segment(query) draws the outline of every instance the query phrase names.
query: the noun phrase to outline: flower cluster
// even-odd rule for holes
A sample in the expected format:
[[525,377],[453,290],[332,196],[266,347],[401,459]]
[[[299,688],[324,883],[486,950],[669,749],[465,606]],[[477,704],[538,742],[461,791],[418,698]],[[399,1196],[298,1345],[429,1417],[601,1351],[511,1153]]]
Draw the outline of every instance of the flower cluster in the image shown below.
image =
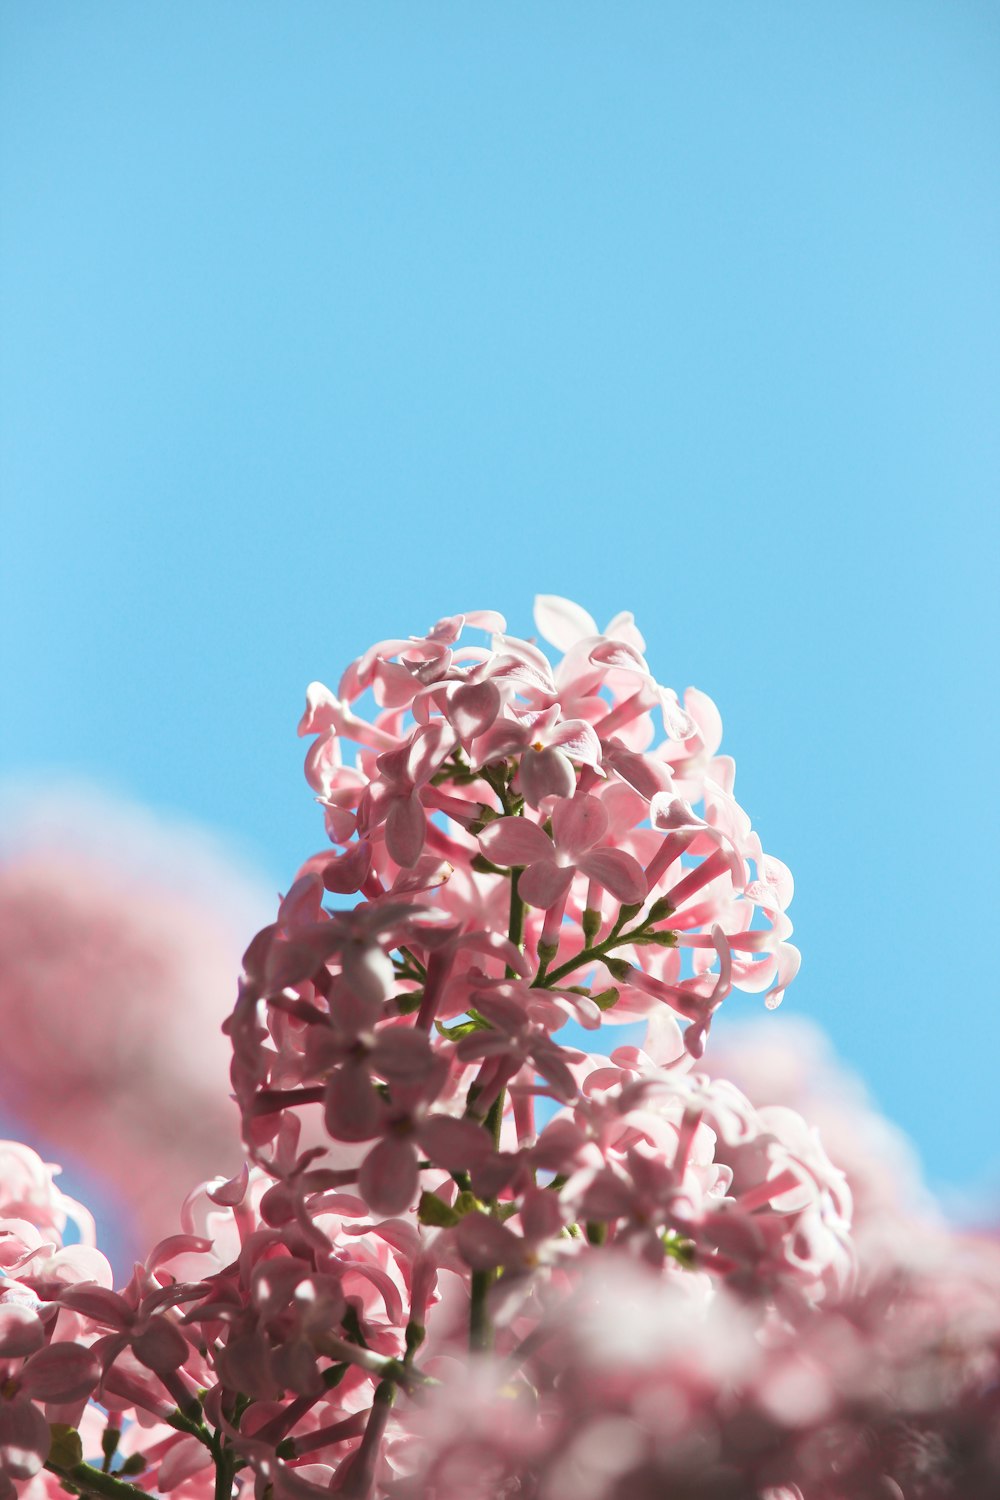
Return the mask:
[[[988,1437],[1000,1387],[1000,1273],[988,1247],[960,1245],[943,1231],[924,1255],[859,1261],[851,1237],[852,1185],[798,1113],[748,1080],[746,1092],[706,1069],[703,1054],[714,1013],[735,986],[777,1004],[798,963],[786,914],[792,877],[761,845],[734,793],[715,706],[691,689],[682,702],[653,678],[630,615],[601,630],[577,605],[546,597],[537,604],[538,629],[560,652],[558,666],[489,612],[442,620],[425,637],[379,643],[352,665],[335,693],[313,684],[300,731],[311,739],[305,770],[324,812],[329,846],[306,861],[270,924],[251,942],[228,1034],[248,1165],[189,1194],[178,1233],[159,1243],[118,1292],[83,1223],[80,1244],[59,1248],[67,1206],[30,1152],[0,1159],[0,1498],[39,1487],[130,1500],[129,1480],[184,1500],[226,1500],[252,1483],[260,1500],[487,1500],[504,1496],[553,1500],[940,1500],[995,1495],[1000,1453]],[[599,1049],[605,1026],[645,1019],[645,1043]]]

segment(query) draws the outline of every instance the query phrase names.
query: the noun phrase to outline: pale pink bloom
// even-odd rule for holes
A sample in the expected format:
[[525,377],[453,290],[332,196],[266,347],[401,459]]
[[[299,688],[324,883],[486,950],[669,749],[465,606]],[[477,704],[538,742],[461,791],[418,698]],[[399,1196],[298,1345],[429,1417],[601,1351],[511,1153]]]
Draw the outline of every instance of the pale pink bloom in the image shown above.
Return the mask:
[[732,1023],[723,1028],[703,1064],[712,1075],[732,1079],[757,1106],[787,1105],[806,1116],[817,1131],[829,1156],[847,1176],[854,1204],[854,1234],[866,1264],[881,1256],[906,1257],[912,1244],[912,1221],[940,1228],[943,1218],[923,1183],[917,1156],[903,1134],[877,1111],[860,1079],[835,1057],[828,1040],[816,1026],[801,1017],[782,1016],[767,1020]]
[[5,1109],[17,1118],[26,1137],[114,1192],[137,1243],[165,1232],[192,1180],[239,1161],[238,1117],[227,1098],[228,1049],[220,1027],[232,1002],[234,970],[249,922],[267,906],[253,879],[196,832],[168,827],[151,816],[79,789],[22,794],[8,823],[0,856],[0,1010],[4,1037],[0,1077]]
[[597,797],[581,795],[556,800],[551,812],[552,837],[527,818],[505,818],[489,824],[479,838],[484,853],[497,864],[524,867],[518,888],[523,899],[533,906],[548,909],[564,899],[577,872],[610,891],[620,902],[642,903],[646,893],[646,883],[640,865],[631,855],[602,844],[610,822],[606,811]]

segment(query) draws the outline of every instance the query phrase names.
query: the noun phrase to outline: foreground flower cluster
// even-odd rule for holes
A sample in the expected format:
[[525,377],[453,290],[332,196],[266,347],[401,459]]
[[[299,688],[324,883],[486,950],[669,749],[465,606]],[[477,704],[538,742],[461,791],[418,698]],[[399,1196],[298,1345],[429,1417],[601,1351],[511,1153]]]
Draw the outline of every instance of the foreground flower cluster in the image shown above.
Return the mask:
[[[862,1153],[836,1167],[804,1119],[749,1072],[742,1091],[706,1065],[712,1016],[735,987],[777,1005],[798,964],[787,914],[792,877],[763,847],[736,799],[715,705],[690,689],[682,702],[654,679],[630,615],[600,629],[577,605],[547,597],[537,603],[537,627],[561,657],[557,665],[488,612],[442,620],[424,637],[380,642],[350,667],[336,693],[314,683],[300,731],[311,740],[305,770],[324,812],[329,846],[306,862],[270,925],[252,942],[228,1032],[248,1163],[241,1174],[194,1190],[178,1227],[116,1292],[83,1215],[78,1243],[60,1247],[71,1205],[33,1153],[10,1146],[0,1164],[0,1497],[62,1489],[126,1500],[128,1483],[197,1500],[254,1484],[261,1500],[339,1495],[384,1500],[854,1500],[976,1500],[1000,1494],[1000,1257],[988,1241],[960,1240],[903,1203],[888,1208]],[[645,1019],[646,1043],[606,1050],[606,1027]],[[861,1187],[858,1240],[851,1233],[853,1183]]]

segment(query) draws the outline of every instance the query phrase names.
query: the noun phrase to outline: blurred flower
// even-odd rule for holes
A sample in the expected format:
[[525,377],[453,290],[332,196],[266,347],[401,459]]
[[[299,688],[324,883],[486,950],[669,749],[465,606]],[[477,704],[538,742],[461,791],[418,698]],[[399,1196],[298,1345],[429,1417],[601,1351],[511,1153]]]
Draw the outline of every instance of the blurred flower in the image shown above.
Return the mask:
[[192,1182],[236,1167],[240,1158],[238,1114],[228,1098],[228,1048],[219,1027],[230,1006],[241,950],[268,903],[267,893],[203,832],[179,826],[81,787],[10,788],[0,796],[7,817],[0,852],[0,1088],[7,1125],[47,1154],[111,1187],[127,1214],[135,1247],[167,1233]]

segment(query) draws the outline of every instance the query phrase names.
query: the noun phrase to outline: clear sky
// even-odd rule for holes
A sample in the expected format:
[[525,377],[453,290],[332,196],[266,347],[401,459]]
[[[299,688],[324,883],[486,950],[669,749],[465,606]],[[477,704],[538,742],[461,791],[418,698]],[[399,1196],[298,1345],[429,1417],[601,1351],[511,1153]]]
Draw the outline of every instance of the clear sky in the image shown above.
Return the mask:
[[[720,703],[742,803],[798,882],[792,914],[805,964],[785,1005],[824,1024],[884,1107],[916,1138],[935,1184],[1000,1193],[996,654],[1000,359],[1000,8],[971,0],[469,4],[122,0],[0,0],[0,386],[3,486],[1,772],[82,775],[233,837],[279,887],[322,840],[294,731],[308,680],[330,680],[374,638],[423,629],[446,611],[495,606],[526,634],[536,591],[570,594],[600,618],[633,608],[662,681],[700,686]],[[761,1001],[738,995],[726,1004],[743,1017]]]

